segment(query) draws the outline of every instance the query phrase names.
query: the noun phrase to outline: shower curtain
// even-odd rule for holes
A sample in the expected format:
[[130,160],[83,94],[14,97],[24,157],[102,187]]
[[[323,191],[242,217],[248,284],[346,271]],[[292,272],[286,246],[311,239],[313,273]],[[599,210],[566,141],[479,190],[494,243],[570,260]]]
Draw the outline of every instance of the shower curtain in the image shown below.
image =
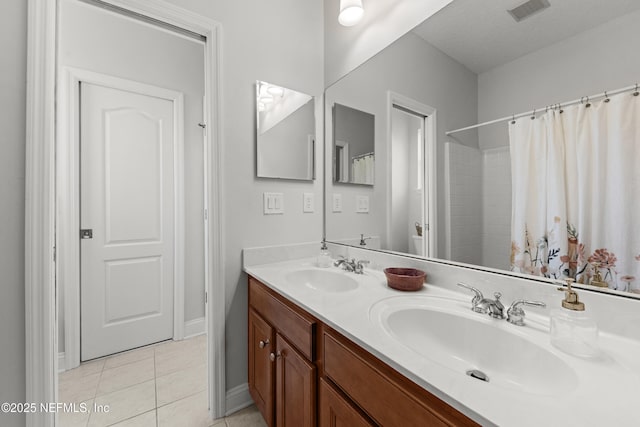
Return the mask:
[[590,284],[597,272],[610,289],[640,293],[640,96],[624,93],[595,103],[586,102],[560,110],[553,109],[536,118],[523,117],[508,125],[512,167],[512,227],[511,270],[558,279],[570,277],[581,283]]

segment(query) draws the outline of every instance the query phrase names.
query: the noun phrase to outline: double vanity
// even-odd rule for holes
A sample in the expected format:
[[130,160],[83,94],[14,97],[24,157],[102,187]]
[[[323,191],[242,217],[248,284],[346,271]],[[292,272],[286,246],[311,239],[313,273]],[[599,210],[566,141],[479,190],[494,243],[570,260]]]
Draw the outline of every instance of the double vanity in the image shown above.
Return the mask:
[[[311,248],[303,245],[296,248],[249,249],[244,252],[244,267],[249,277],[249,389],[269,426],[350,426],[499,425],[503,426],[578,425],[639,425],[640,415],[635,408],[640,389],[640,342],[625,330],[619,335],[609,329],[620,327],[603,321],[600,336],[601,353],[595,358],[580,358],[564,353],[550,344],[548,308],[526,307],[521,326],[505,320],[494,317],[471,310],[474,293],[455,285],[460,281],[468,282],[488,296],[501,291],[506,308],[516,299],[542,300],[549,307],[559,306],[562,294],[553,287],[527,295],[526,279],[506,278],[486,272],[474,272],[464,267],[332,245],[332,253],[370,261],[359,275],[338,267],[319,268]],[[416,267],[428,272],[424,288],[416,292],[400,292],[388,287],[382,268],[391,266]],[[594,314],[607,312],[607,296],[580,292]]]

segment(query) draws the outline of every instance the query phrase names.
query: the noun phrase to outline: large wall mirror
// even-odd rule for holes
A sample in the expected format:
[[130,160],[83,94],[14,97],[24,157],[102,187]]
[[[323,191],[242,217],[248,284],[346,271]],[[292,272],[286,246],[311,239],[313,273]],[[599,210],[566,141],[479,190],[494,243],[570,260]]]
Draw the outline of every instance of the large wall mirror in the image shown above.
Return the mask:
[[[591,289],[632,297],[640,294],[640,227],[636,218],[640,207],[640,178],[637,173],[640,156],[639,95],[635,85],[640,79],[640,60],[636,44],[640,37],[640,2],[567,0],[547,2],[551,5],[526,17],[507,12],[523,2],[516,0],[477,1],[456,0],[331,86],[325,91],[325,156],[332,159],[332,108],[338,103],[375,115],[375,185],[369,188],[341,186],[332,179],[331,165],[326,165],[326,240],[360,246],[360,235],[373,238],[365,241],[367,248],[442,259],[508,272],[556,279],[571,277]],[[584,158],[585,140],[606,140],[605,144],[589,150],[597,154]],[[363,195],[370,200],[367,213],[357,209]],[[467,127],[501,118],[490,125]]]
[[256,112],[257,176],[263,178],[276,178],[300,180],[313,180],[315,176],[314,168],[315,123],[315,102],[313,96],[263,81],[256,81]]

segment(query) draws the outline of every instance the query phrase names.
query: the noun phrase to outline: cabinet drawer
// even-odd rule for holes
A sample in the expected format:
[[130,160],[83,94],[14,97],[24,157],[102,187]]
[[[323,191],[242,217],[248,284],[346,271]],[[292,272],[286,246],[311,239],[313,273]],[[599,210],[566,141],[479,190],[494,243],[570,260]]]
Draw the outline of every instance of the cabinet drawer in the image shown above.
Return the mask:
[[456,410],[407,379],[379,360],[333,331],[326,330],[323,334],[323,353],[324,373],[378,424],[384,426],[473,426],[478,425]]
[[309,360],[314,361],[314,340],[316,325],[315,319],[298,309],[291,303],[287,302],[264,285],[252,277],[249,277],[249,305],[259,313],[297,349],[301,353]]

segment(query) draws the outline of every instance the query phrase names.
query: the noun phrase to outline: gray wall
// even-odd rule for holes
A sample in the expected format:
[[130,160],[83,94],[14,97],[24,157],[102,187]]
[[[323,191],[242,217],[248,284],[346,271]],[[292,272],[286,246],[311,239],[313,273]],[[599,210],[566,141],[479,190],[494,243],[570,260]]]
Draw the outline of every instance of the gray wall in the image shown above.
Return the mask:
[[[211,18],[222,25],[221,81],[222,85],[222,142],[224,171],[223,184],[224,255],[227,317],[226,322],[226,384],[229,389],[247,382],[247,276],[242,271],[242,248],[314,241],[320,242],[322,234],[322,183],[320,179],[310,182],[299,182],[256,178],[255,174],[255,84],[256,80],[268,81],[317,97],[317,111],[321,112],[323,85],[323,6],[321,1],[281,0],[277,2],[258,0],[231,1],[225,0],[170,0],[175,4]],[[285,211],[284,215],[263,215],[262,192],[283,192]],[[314,193],[317,207],[314,213],[302,213],[304,191]],[[316,170],[322,170],[320,144],[316,144]],[[320,133],[315,140],[323,140]]]
[[[373,188],[335,184],[331,180],[331,162],[327,162],[327,201],[331,200],[333,193],[342,193],[343,213],[335,214],[328,210],[327,221],[327,239],[338,240],[352,238],[361,234],[382,236],[387,225],[387,173],[388,152],[387,147],[387,92],[392,91],[437,109],[437,165],[444,165],[444,142],[448,140],[443,132],[473,123],[477,118],[477,75],[412,33],[408,33],[326,90],[326,103],[329,107],[335,102],[375,114],[375,184]],[[438,249],[443,252],[445,247],[444,218],[444,170],[440,166],[437,172],[438,190]],[[355,214],[355,195],[370,194],[370,214]],[[464,136],[466,144],[477,147],[477,133],[469,132]],[[332,123],[331,113],[328,108],[325,112],[326,132],[329,136]],[[382,246],[386,248],[387,243],[383,236]],[[328,150],[327,159],[332,158]]]
[[[2,154],[0,156],[0,199],[2,203],[0,210],[0,287],[2,294],[0,301],[0,341],[2,345],[0,352],[0,402],[25,402],[25,325],[24,258],[25,149],[26,99],[26,36],[27,2],[23,0],[3,1],[0,7],[0,47],[1,55],[0,90],[0,122]],[[0,414],[0,425],[7,427],[24,425],[24,416]]]

